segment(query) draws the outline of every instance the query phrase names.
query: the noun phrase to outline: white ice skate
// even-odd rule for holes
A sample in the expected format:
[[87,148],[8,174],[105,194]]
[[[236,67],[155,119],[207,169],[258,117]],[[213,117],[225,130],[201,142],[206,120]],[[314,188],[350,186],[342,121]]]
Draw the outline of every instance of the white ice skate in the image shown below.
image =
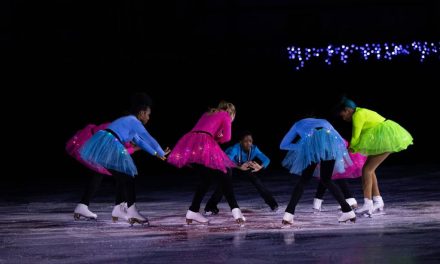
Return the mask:
[[138,223],[142,225],[149,225],[148,219],[147,219],[139,213],[137,209],[135,204],[132,204],[127,210],[127,215],[128,221],[132,226],[134,223]]
[[290,226],[294,224],[294,215],[290,213],[286,212],[285,213],[283,217],[282,224],[282,225],[286,226]]
[[194,212],[190,210],[188,210],[186,216],[186,223],[189,224],[193,223],[193,221],[203,224],[208,224],[209,222],[209,220],[203,216],[198,212]]
[[373,201],[367,198],[364,198],[364,203],[362,207],[357,209],[356,208],[356,213],[359,214],[364,214],[364,213],[368,215],[369,216],[371,216],[373,212]]
[[356,216],[354,211],[352,210],[353,211],[342,213],[343,214],[339,217],[338,222],[339,220],[339,223],[345,222],[344,223],[348,221],[355,222],[356,220]]
[[384,209],[384,204],[383,200],[381,196],[373,196],[373,212],[380,211],[378,212],[382,212]]
[[233,217],[239,225],[240,224],[244,224],[246,220],[246,219],[242,214],[241,210],[238,208],[234,208],[233,210],[232,208],[232,213]]
[[83,217],[87,219],[91,219],[96,220],[97,218],[97,214],[94,213],[89,210],[87,205],[81,203],[77,205],[74,211],[74,218],[75,220],[79,220],[82,216]]
[[346,201],[350,206],[352,209],[356,209],[358,206],[357,202],[355,198],[349,198],[347,199],[346,200]]
[[127,203],[123,202],[123,203],[114,206],[112,213],[112,220],[113,222],[117,222],[119,220],[123,220],[128,221],[127,210]]
[[[354,209],[358,208],[358,206],[357,202],[355,198],[347,198],[349,199],[345,199],[348,204],[349,204],[352,209]],[[338,209],[341,210],[341,206],[338,206]]]
[[313,203],[313,209],[314,213],[319,213],[321,210],[322,203],[323,201],[322,199],[314,198]]

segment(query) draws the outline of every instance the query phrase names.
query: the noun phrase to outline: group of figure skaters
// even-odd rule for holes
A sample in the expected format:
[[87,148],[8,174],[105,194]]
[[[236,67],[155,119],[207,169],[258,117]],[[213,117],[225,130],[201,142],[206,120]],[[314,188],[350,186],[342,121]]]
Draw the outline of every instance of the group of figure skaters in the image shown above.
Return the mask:
[[[221,101],[218,106],[203,113],[194,127],[179,140],[172,150],[162,148],[158,142],[151,136],[144,126],[149,121],[151,110],[151,98],[147,95],[142,93],[134,95],[131,105],[130,114],[119,118],[112,122],[99,125],[89,125],[79,131],[67,142],[66,149],[69,154],[94,172],[79,203],[74,210],[74,218],[97,219],[97,215],[88,209],[89,203],[105,175],[112,175],[116,181],[115,203],[112,213],[113,221],[123,220],[131,224],[148,224],[148,219],[140,213],[136,206],[135,178],[138,172],[131,155],[134,151],[142,150],[178,168],[189,167],[200,176],[201,180],[195,191],[191,204],[186,214],[186,224],[196,223],[209,224],[209,219],[205,216],[219,214],[218,204],[224,195],[231,210],[233,219],[240,224],[246,223],[246,219],[241,210],[235,197],[232,179],[237,176],[245,177],[253,184],[267,205],[275,212],[278,208],[278,204],[272,194],[260,181],[258,172],[268,167],[270,160],[253,142],[252,134],[248,131],[242,134],[238,143],[223,151],[219,145],[231,141],[231,127],[236,115],[236,108],[232,103]],[[329,189],[332,195],[340,205],[342,213],[338,219],[339,222],[356,221],[356,213],[370,215],[377,211],[383,210],[384,204],[379,188],[376,169],[390,154],[404,150],[413,142],[412,136],[396,122],[385,118],[371,110],[359,107],[351,100],[344,97],[338,105],[337,113],[344,121],[352,122],[352,136],[350,142],[345,141],[332,125],[326,119],[306,118],[296,121],[281,142],[280,149],[288,151],[282,164],[292,174],[300,177],[293,190],[282,220],[282,226],[289,226],[294,224],[295,209],[303,193],[305,186],[313,176],[319,177],[319,183],[313,203],[313,209],[320,211],[325,191]],[[364,203],[359,208],[344,179],[362,177]],[[218,183],[216,189],[204,208],[204,215],[200,213],[200,206],[213,181]]]

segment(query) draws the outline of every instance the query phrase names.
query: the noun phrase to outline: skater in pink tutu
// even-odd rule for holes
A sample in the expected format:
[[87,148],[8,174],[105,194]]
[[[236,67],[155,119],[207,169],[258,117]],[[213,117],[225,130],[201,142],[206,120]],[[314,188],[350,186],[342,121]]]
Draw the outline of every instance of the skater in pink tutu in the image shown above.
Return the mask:
[[[71,138],[70,138],[66,144],[66,152],[82,164],[92,170],[92,174],[83,194],[79,203],[74,210],[74,218],[78,219],[82,217],[93,219],[97,219],[97,215],[88,209],[91,199],[94,195],[99,187],[103,179],[103,175],[112,175],[109,171],[103,167],[97,166],[81,158],[80,152],[79,151],[84,144],[86,142],[98,131],[107,129],[110,123],[105,123],[100,125],[90,124],[80,130]],[[126,214],[126,205],[121,186],[118,185],[116,193],[116,204],[112,212],[112,217],[115,221],[120,218],[125,218]],[[131,142],[129,142],[123,145],[130,155],[140,149]]]
[[[122,193],[122,196],[117,195],[115,207],[113,208],[119,213],[115,216],[112,212],[113,220],[117,220],[120,217],[127,220],[131,224],[137,223],[142,224],[148,223],[148,219],[140,214],[136,206],[135,178],[138,173],[137,168],[129,152],[125,146],[133,142],[143,150],[160,159],[165,160],[169,150],[163,150],[159,144],[148,132],[144,126],[150,120],[151,108],[151,100],[149,96],[143,93],[133,94],[130,114],[119,118],[112,122],[106,129],[98,131],[85,141],[79,149],[80,158],[85,162],[93,167],[101,169],[94,169],[105,172],[104,168],[113,175],[117,185],[118,193]],[[80,204],[74,215],[76,219],[82,216],[88,218],[96,218],[96,215],[89,211],[86,205]],[[90,190],[94,190],[99,184],[95,184]],[[125,200],[126,206],[123,205]]]
[[[362,176],[362,168],[367,158],[367,157],[362,155],[358,153],[349,153],[352,163],[349,167],[345,168],[345,172],[341,173],[336,171],[333,172],[332,180],[338,185],[342,192],[346,201],[353,209],[358,207],[357,202],[349,188],[348,184],[346,179],[358,178]],[[316,211],[321,211],[321,207],[323,202],[323,198],[325,193],[327,189],[324,184],[320,181],[316,191],[315,197],[313,203],[313,209]],[[319,173],[320,171],[318,166],[314,174],[315,176],[319,177]],[[349,144],[344,138],[344,141],[348,149]]]
[[192,203],[186,215],[186,221],[189,224],[195,221],[199,223],[207,224],[208,220],[199,213],[200,205],[205,195],[209,188],[212,178],[217,177],[222,185],[224,194],[232,211],[232,214],[237,223],[243,223],[245,220],[238,205],[233,191],[231,169],[236,165],[218,145],[230,141],[231,137],[231,126],[236,114],[235,106],[231,103],[221,101],[217,108],[211,109],[203,114],[193,129],[182,137],[169,155],[168,160],[169,163],[179,168],[186,166],[190,166],[200,175],[202,182],[197,188],[193,198]]

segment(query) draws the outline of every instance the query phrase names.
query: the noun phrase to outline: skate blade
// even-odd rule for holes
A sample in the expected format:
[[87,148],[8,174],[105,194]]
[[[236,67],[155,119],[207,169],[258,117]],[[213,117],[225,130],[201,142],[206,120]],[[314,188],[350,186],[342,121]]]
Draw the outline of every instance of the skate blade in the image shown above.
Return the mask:
[[194,223],[195,224],[207,225],[209,224],[209,220],[208,222],[201,222],[191,219],[186,219],[186,224],[189,225]]
[[366,211],[355,211],[355,214],[360,215],[372,215],[367,211],[369,210],[364,210]]
[[128,221],[131,226],[132,226],[136,223],[141,224],[143,226],[148,226],[150,225],[148,220],[143,221],[139,219],[135,218],[130,218]]
[[82,220],[80,219],[89,220],[93,220],[97,221],[97,218],[92,217],[88,217],[80,214],[78,213],[74,213],[74,220],[77,221]]

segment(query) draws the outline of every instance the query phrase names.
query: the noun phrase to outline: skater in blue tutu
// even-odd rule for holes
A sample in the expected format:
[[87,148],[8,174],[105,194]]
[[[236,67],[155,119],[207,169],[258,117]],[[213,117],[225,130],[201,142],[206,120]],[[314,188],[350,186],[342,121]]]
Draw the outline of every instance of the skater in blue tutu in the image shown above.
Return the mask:
[[320,164],[320,172],[321,182],[330,190],[332,194],[341,206],[343,212],[338,222],[355,221],[356,217],[354,212],[350,206],[345,200],[341,190],[332,182],[331,178],[334,170],[340,173],[344,172],[346,167],[351,166],[351,160],[349,156],[343,139],[340,135],[326,119],[305,118],[295,123],[283,139],[280,145],[281,150],[289,150],[282,164],[291,173],[302,177],[294,187],[290,202],[287,207],[282,221],[283,225],[293,225],[295,209],[303,193],[305,185],[309,182],[312,177],[316,167]]
[[115,178],[118,185],[122,187],[123,192],[127,206],[127,218],[130,223],[139,223],[141,224],[148,223],[147,219],[139,213],[136,207],[135,177],[138,173],[132,158],[123,145],[128,142],[133,142],[139,147],[150,154],[159,158],[165,160],[169,150],[164,151],[158,143],[148,132],[144,126],[150,120],[151,107],[150,109],[151,101],[147,95],[143,94],[138,94],[133,98],[131,114],[120,118],[112,122],[106,129],[98,131],[88,140],[80,150],[80,154],[82,159],[87,162],[98,168],[102,167],[108,170]]

